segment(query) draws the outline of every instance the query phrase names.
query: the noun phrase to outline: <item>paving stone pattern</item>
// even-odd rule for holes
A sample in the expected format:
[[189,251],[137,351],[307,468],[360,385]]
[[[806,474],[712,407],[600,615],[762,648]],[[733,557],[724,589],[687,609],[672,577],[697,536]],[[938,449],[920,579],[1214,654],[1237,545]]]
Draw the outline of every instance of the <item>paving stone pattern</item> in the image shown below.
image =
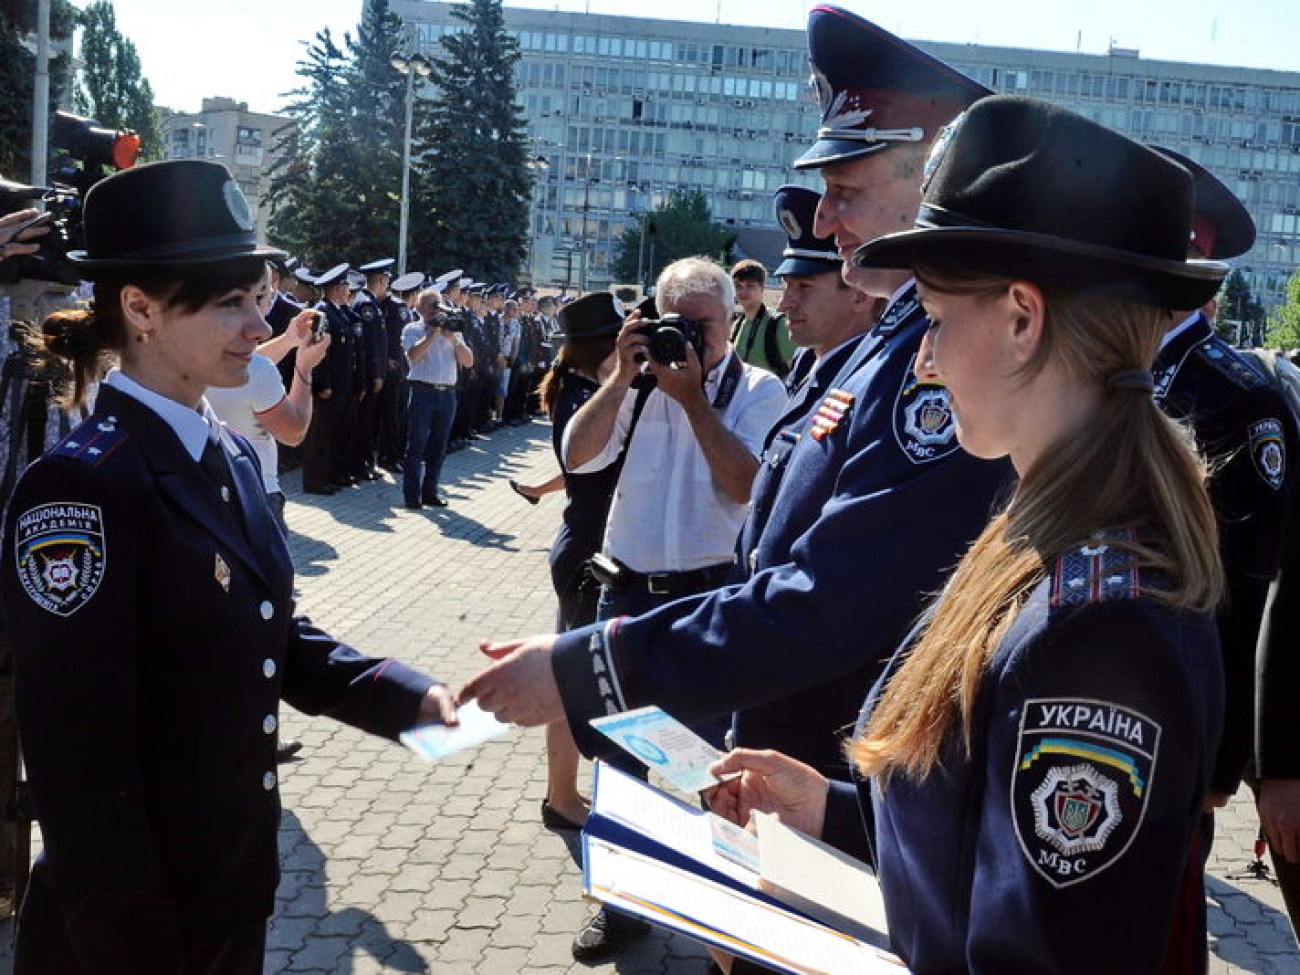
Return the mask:
[[[591,973],[704,975],[707,957],[695,943],[657,932],[641,940],[615,962],[593,966],[575,963],[570,954],[571,936],[590,911],[581,894],[574,839],[542,828],[538,814],[546,781],[542,732],[518,732],[432,766],[404,750],[324,718],[309,718],[285,708],[283,732],[304,742],[299,758],[282,768],[284,814],[280,836],[283,877],[269,934],[265,973],[540,975]],[[555,605],[545,561],[563,500],[558,493],[531,507],[508,489],[507,478],[541,481],[555,472],[547,425],[505,429],[448,458],[444,471],[450,508],[408,512],[392,477],[322,498],[301,495],[298,474],[285,477],[292,551],[299,574],[300,608],[335,635],[372,654],[396,656],[456,686],[480,667],[477,640],[550,631]],[[1300,974],[1300,955],[1272,883],[1244,875],[1257,827],[1250,804],[1237,799],[1221,817],[1209,880],[1212,973]],[[12,924],[0,926],[0,973],[11,969]]]

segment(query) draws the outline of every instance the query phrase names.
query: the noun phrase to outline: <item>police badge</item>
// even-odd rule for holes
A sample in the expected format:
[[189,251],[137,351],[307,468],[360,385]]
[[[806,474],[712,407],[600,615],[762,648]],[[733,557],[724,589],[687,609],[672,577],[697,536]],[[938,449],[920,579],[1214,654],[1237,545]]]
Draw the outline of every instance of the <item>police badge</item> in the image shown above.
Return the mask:
[[895,406],[893,420],[895,438],[904,453],[913,464],[921,464],[944,458],[958,448],[953,414],[947,391],[944,387],[922,383],[914,377],[915,355],[904,375]]
[[1266,418],[1251,425],[1249,429],[1249,440],[1251,456],[1260,475],[1274,490],[1281,490],[1285,479],[1285,452],[1282,422],[1274,418]]
[[1107,702],[1069,699],[1027,700],[1023,711],[1012,780],[1012,814],[1021,849],[1032,867],[1057,889],[1081,882],[1118,860],[1129,847],[1144,819],[1159,743],[1161,727],[1139,713]]
[[28,596],[43,609],[63,618],[72,615],[92,598],[103,578],[107,558],[100,507],[70,502],[40,505],[25,512],[17,520],[15,534],[15,551],[18,577]]

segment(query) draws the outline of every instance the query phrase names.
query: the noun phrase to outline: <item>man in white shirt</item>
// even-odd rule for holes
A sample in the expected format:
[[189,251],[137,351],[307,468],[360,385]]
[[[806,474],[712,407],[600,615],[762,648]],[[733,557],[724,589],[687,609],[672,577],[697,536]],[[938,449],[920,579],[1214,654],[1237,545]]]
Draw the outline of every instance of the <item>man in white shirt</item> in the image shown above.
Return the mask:
[[420,320],[406,325],[402,334],[402,345],[411,366],[407,378],[409,391],[408,441],[403,473],[404,506],[416,511],[424,506],[447,507],[447,501],[437,493],[437,486],[451,428],[456,412],[456,385],[459,367],[470,368],[475,358],[462,333],[443,327],[447,317],[437,291],[431,289],[420,293],[416,307]]
[[[786,403],[785,388],[773,373],[742,363],[728,340],[735,289],[725,269],[703,258],[686,258],[666,267],[657,281],[656,302],[661,315],[677,314],[699,326],[699,345],[687,344],[684,362],[669,365],[651,360],[640,316],[630,315],[617,340],[618,365],[614,374],[575,415],[566,430],[562,446],[567,472],[587,473],[604,468],[625,456],[609,514],[601,556],[592,564],[602,584],[599,614],[602,619],[638,615],[665,602],[720,586],[730,572],[737,535],[744,520],[764,438]],[[578,931],[573,947],[575,959],[588,960],[606,956],[643,928],[622,917],[599,912]],[[726,722],[695,729],[720,746]],[[656,387],[647,394],[632,386],[643,375],[653,376]]]

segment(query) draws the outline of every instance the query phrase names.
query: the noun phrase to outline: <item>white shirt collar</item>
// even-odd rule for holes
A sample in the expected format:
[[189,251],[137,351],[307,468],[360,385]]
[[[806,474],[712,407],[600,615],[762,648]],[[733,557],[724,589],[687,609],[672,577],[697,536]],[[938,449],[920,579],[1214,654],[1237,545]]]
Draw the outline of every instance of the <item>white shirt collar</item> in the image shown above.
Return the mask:
[[1175,339],[1193,325],[1200,314],[1199,310],[1193,312],[1184,320],[1178,325],[1166,332],[1161,342],[1160,349],[1161,351]]
[[200,402],[199,410],[194,410],[149,389],[116,368],[112,368],[103,383],[133,398],[156,413],[176,434],[188,454],[197,462],[200,458],[208,439],[219,440],[220,422],[204,397]]

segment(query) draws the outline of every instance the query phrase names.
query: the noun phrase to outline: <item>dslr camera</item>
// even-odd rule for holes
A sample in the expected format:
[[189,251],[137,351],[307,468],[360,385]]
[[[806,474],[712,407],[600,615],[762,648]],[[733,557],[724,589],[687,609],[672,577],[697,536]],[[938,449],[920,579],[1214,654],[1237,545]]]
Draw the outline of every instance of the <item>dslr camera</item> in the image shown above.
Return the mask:
[[667,366],[686,361],[688,345],[695,350],[698,359],[703,362],[704,335],[702,326],[697,322],[676,314],[665,314],[658,318],[641,322],[635,330],[636,334],[646,335],[648,341],[646,349],[649,358],[656,363]]

